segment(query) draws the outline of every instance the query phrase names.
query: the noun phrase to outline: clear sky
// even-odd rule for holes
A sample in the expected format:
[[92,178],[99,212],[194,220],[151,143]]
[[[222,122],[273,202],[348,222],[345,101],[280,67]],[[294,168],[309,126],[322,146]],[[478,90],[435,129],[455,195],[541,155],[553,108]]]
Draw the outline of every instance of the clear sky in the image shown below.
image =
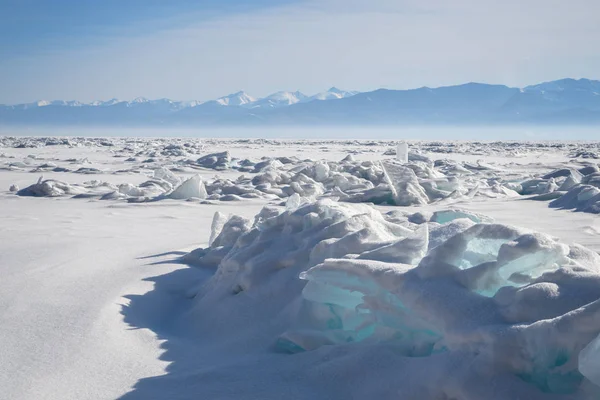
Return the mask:
[[137,97],[206,100],[241,90],[258,97],[280,90],[299,90],[311,94],[335,86],[348,90],[366,91],[382,87],[400,89],[428,86],[432,87],[473,81],[521,86],[566,77],[600,79],[600,0],[594,0],[176,0],[0,0],[0,103],[8,104],[55,99],[88,101],[115,98],[128,100]]

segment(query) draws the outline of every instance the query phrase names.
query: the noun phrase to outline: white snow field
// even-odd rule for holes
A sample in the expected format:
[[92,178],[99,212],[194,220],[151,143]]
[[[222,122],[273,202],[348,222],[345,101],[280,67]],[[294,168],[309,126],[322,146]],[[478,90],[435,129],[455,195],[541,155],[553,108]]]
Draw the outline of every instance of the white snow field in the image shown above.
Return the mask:
[[600,143],[591,142],[409,142],[408,163],[396,160],[394,141],[210,139],[0,137],[0,399],[427,399],[440,400],[519,399],[600,399]]

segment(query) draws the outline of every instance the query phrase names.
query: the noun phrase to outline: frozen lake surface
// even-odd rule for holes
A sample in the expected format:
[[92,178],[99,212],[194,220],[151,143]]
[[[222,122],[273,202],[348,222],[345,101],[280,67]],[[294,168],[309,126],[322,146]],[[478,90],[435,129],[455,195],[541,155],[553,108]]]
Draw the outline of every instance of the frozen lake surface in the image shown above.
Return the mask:
[[380,140],[328,140],[46,137],[0,136],[0,340],[0,386],[6,399],[240,399],[372,398],[433,399],[597,399],[600,393],[600,370],[597,337],[600,332],[600,143],[592,142],[525,141],[521,142],[411,140],[408,164],[395,161],[396,142]]

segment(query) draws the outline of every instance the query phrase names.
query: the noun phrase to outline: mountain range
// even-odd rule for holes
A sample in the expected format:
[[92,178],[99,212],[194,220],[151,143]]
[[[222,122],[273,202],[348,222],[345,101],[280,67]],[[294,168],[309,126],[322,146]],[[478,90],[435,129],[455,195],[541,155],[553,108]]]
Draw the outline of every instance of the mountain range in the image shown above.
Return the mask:
[[298,92],[281,91],[263,98],[255,98],[242,91],[210,101],[175,101],[168,99],[149,100],[144,98],[122,101],[115,99],[84,104],[76,101],[40,101],[33,103],[13,105],[0,105],[0,125],[87,126],[182,126],[187,127],[210,126],[340,125],[436,125],[447,124],[458,125],[491,124],[496,125],[545,124],[600,125],[600,81],[585,79],[563,79],[520,88],[478,83],[473,83],[435,88],[424,87],[410,90],[394,90],[380,89],[368,92],[343,91],[336,88],[311,96]]

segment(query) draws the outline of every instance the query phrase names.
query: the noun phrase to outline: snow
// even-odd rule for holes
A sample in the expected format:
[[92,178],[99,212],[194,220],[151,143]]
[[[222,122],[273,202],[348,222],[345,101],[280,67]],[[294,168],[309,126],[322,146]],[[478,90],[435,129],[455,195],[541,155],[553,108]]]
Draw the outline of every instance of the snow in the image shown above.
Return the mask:
[[344,98],[352,96],[359,93],[355,91],[347,91],[341,90],[335,87],[333,87],[325,92],[318,93],[314,95],[309,98],[311,100],[331,100]]
[[270,95],[264,98],[260,99],[254,101],[248,105],[251,108],[276,108],[288,106],[304,101],[309,98],[299,91],[293,92],[284,91],[280,91]]
[[[279,91],[265,97],[260,98],[256,98],[243,91],[241,91],[220,97],[214,100],[208,100],[224,106],[246,106],[251,108],[262,107],[275,108],[315,100],[325,100],[338,99],[352,96],[359,93],[355,91],[346,91],[333,87],[326,91],[308,96],[299,91],[292,92],[288,91]],[[98,100],[87,103],[82,103],[78,101],[71,101],[57,100],[53,101],[41,100],[34,103],[22,104],[17,104],[11,107],[26,109],[32,107],[44,107],[49,105],[71,107],[91,106],[98,107],[108,107],[120,103],[124,103],[129,107],[145,103],[150,103],[157,104],[162,102],[175,105],[175,109],[194,107],[204,103],[198,100],[179,101],[168,99],[162,99],[152,100],[142,97],[137,98],[127,101],[114,98],[106,101],[102,101]]]
[[235,93],[219,98],[215,100],[218,104],[225,106],[239,106],[246,105],[257,100],[243,91],[239,92]]
[[[596,399],[600,391],[600,375],[597,362],[600,306],[600,219],[587,204],[596,197],[598,164],[592,159],[573,155],[599,151],[595,143],[557,142],[410,142],[409,160],[401,165],[394,160],[397,141],[111,138],[1,138],[0,143],[0,217],[1,321],[0,384],[7,399],[281,398],[528,399]],[[530,201],[530,197],[555,195],[554,200]]]

